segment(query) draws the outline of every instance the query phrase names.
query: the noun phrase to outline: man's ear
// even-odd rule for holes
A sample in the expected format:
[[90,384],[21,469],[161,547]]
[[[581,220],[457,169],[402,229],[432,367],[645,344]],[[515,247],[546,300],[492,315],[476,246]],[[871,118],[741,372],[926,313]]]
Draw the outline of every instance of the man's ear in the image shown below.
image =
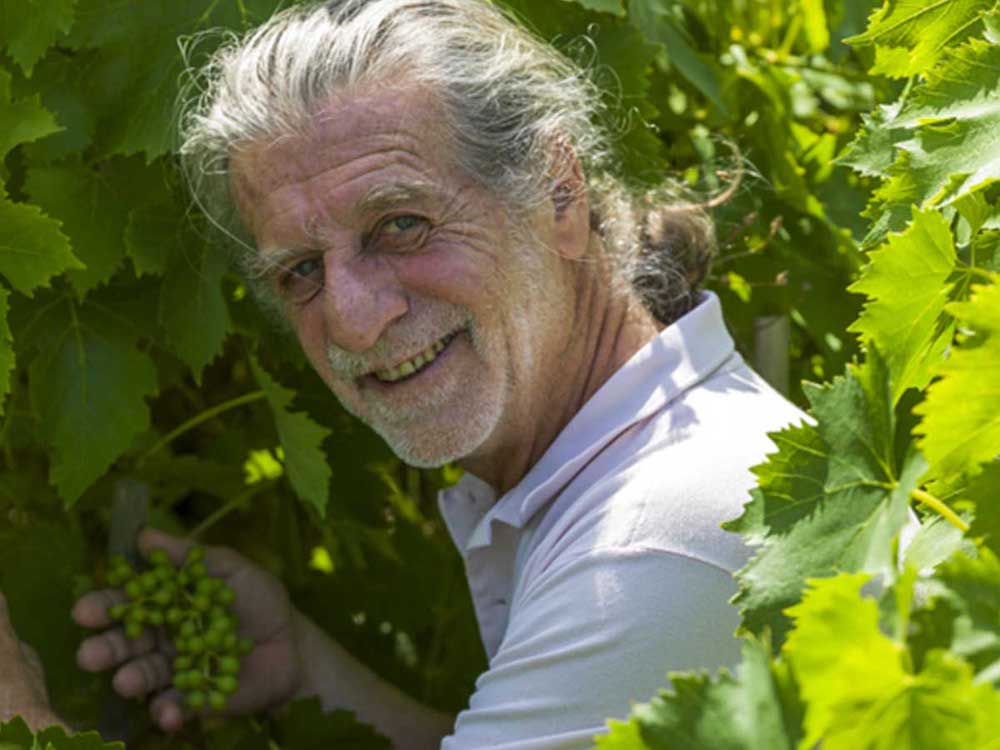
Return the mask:
[[554,155],[551,172],[551,199],[553,228],[554,234],[553,241],[554,247],[564,258],[579,259],[585,255],[590,239],[590,212],[586,180],[580,163],[572,147],[560,138],[554,146]]

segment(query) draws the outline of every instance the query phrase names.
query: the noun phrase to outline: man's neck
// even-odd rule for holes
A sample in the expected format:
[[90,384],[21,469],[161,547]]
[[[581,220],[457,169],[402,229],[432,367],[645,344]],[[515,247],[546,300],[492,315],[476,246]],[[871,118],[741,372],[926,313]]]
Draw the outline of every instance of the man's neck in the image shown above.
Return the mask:
[[520,400],[519,413],[511,417],[528,429],[507,430],[516,436],[501,445],[492,445],[484,455],[468,457],[459,462],[463,468],[489,484],[501,495],[516,486],[541,457],[572,419],[608,379],[663,328],[634,298],[614,293],[602,267],[577,270],[580,278],[572,320],[567,321],[565,344],[545,365],[561,375],[553,381],[551,389],[540,389]]

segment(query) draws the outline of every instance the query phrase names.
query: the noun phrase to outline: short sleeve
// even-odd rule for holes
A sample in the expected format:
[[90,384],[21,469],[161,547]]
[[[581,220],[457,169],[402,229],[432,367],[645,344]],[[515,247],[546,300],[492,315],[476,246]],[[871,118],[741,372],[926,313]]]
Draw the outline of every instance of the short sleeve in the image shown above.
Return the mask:
[[647,701],[668,683],[667,672],[734,665],[739,661],[739,643],[733,634],[739,622],[737,611],[727,603],[737,589],[730,573],[706,562],[663,550],[599,549],[546,572],[513,602],[507,632],[488,670],[478,678],[468,709],[459,714],[454,734],[443,741],[442,750],[500,749],[505,750],[564,750],[592,748],[594,736],[606,730],[606,719],[626,717],[633,703]]

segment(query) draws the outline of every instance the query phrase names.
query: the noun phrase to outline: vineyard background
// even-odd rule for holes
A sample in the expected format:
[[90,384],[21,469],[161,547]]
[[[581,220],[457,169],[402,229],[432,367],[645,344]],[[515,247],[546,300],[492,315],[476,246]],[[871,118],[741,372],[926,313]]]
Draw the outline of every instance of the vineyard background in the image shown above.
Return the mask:
[[[761,549],[739,578],[747,648],[738,678],[676,677],[679,696],[657,698],[599,742],[602,748],[810,748],[1000,748],[1000,500],[1000,205],[1000,9],[994,0],[781,0],[505,0],[524,23],[591,68],[607,92],[608,117],[624,173],[639,185],[672,174],[705,197],[721,193],[743,171],[738,191],[715,211],[721,250],[708,286],[718,292],[739,347],[817,420],[775,436],[780,452],[758,470],[760,486],[743,517],[729,525]],[[454,470],[418,471],[402,466],[373,434],[343,413],[287,335],[259,311],[184,191],[173,160],[171,116],[186,65],[177,41],[210,29],[243,30],[287,4],[267,0],[0,0],[0,587],[9,599],[15,627],[41,654],[55,708],[78,727],[99,727],[111,701],[108,679],[77,671],[73,657],[81,636],[67,615],[73,599],[103,580],[113,497],[136,482],[150,491],[154,524],[238,549],[282,578],[299,606],[374,669],[419,699],[448,711],[461,710],[484,663],[460,564],[435,510],[436,490],[458,478]],[[306,702],[283,720],[206,720],[171,742],[150,727],[141,706],[130,706],[129,747],[385,747],[340,713],[324,718]],[[925,523],[903,555],[898,540],[911,502]],[[185,45],[191,65],[210,53],[217,34]],[[9,724],[0,740],[23,741],[23,730]]]

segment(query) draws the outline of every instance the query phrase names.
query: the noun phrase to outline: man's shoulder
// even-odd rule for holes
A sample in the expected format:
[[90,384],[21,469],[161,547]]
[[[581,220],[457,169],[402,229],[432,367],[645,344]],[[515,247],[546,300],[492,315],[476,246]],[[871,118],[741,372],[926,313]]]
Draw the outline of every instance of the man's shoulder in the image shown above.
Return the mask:
[[577,475],[539,519],[533,546],[548,564],[589,553],[612,550],[672,554],[733,571],[745,564],[749,553],[741,538],[721,529],[722,523],[739,515],[756,481],[751,469],[776,449],[768,434],[808,417],[741,363],[719,372],[643,422],[634,424],[615,438]]

